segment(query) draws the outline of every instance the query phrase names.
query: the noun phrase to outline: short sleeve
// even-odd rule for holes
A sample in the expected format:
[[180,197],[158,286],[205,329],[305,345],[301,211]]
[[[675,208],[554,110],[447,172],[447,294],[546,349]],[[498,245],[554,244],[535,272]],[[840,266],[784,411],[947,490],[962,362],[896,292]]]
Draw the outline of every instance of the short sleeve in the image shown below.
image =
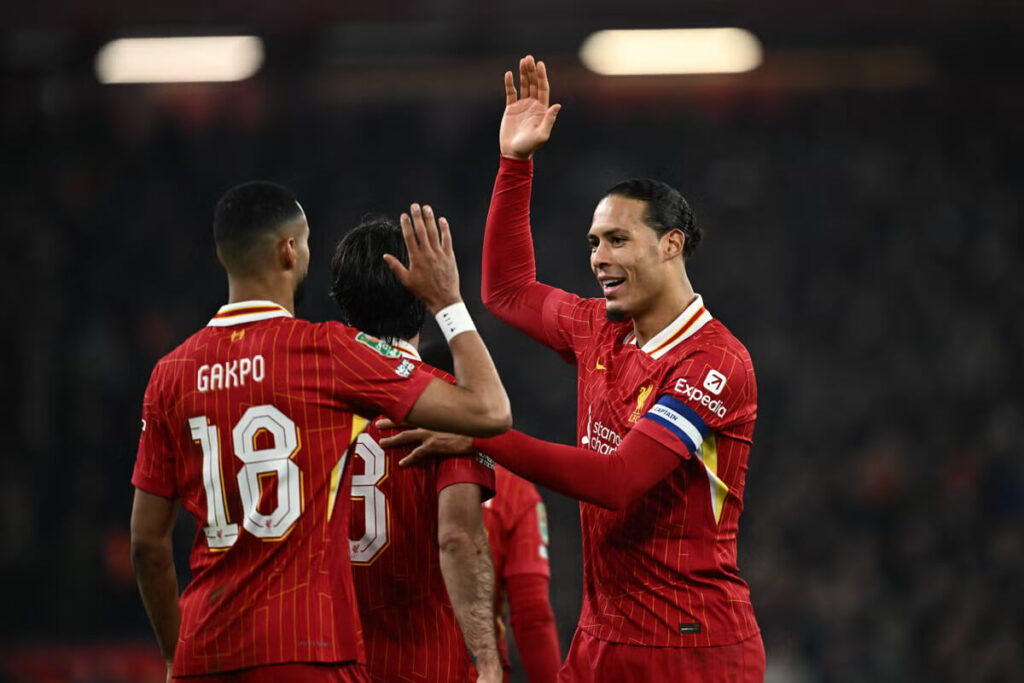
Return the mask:
[[177,458],[167,423],[167,416],[160,402],[162,366],[158,364],[151,376],[143,401],[140,437],[133,474],[131,481],[136,488],[167,498],[176,498],[178,493],[176,470]]
[[496,492],[494,462],[487,456],[479,453],[471,456],[445,458],[439,463],[437,473],[437,493],[451,485],[463,483],[470,483],[479,485],[482,490],[481,502],[492,499]]
[[329,338],[335,371],[335,381],[340,393],[339,400],[363,414],[383,414],[397,422],[402,422],[433,377],[417,360],[403,357],[400,352],[385,341],[338,323],[329,323]]
[[575,362],[577,354],[593,342],[595,330],[599,328],[595,320],[595,316],[603,316],[604,301],[596,299],[585,299],[563,290],[553,289],[543,303],[542,317],[548,345],[562,356],[567,362]]
[[698,451],[709,433],[723,430],[732,425],[752,421],[756,416],[756,396],[750,364],[731,354],[700,351],[683,360],[668,374],[655,403],[634,428],[649,436],[684,457],[689,457]]
[[535,488],[530,484],[524,482],[523,491],[507,537],[506,550],[506,559],[503,572],[504,578],[524,574],[539,574],[550,578],[548,546],[548,529],[546,508]]

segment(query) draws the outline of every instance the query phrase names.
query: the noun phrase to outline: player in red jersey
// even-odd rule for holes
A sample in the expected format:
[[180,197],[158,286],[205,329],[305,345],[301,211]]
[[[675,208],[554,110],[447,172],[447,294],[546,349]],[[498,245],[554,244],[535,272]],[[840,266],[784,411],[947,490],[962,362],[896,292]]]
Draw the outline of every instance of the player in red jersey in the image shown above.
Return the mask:
[[505,634],[503,607],[507,596],[509,619],[526,676],[531,683],[553,683],[562,663],[554,617],[549,600],[550,570],[548,560],[548,536],[545,506],[534,485],[500,466],[495,469],[496,496],[483,504],[484,521],[493,556],[496,582],[495,599],[502,664],[505,671],[505,681],[509,681],[511,668]]
[[550,90],[544,65],[527,56],[520,63],[520,98],[510,72],[505,74],[506,108],[500,130],[501,159],[485,233],[482,289],[485,303],[495,315],[549,346],[578,367],[578,447],[550,444],[516,433],[475,441],[412,430],[394,441],[424,440],[409,462],[428,452],[456,452],[475,447],[532,481],[580,499],[584,557],[584,597],[579,625],[559,681],[665,680],[714,682],[764,680],[764,652],[747,585],[738,572],[736,538],[756,411],[756,383],[747,349],[709,312],[690,284],[684,263],[702,237],[684,198],[667,184],[650,180],[628,180],[613,187],[597,205],[590,230],[591,265],[605,298],[585,299],[536,282],[529,214],[533,153],[548,139],[560,106],[549,104]]
[[[351,560],[371,679],[389,681],[454,683],[469,680],[467,646],[473,652],[482,681],[501,681],[501,665],[497,649],[492,603],[493,569],[480,503],[495,492],[494,464],[480,455],[429,462],[423,468],[405,469],[396,466],[408,449],[385,451],[378,445],[383,433],[372,425],[357,439],[353,452],[361,461],[354,474]],[[386,218],[369,218],[348,232],[336,247],[331,263],[332,293],[345,323],[384,339],[408,358],[419,361],[419,338],[426,311],[424,305],[397,280],[381,258],[386,252],[406,261],[406,249],[399,226]],[[423,364],[422,369],[449,380],[447,373]]]
[[[481,434],[502,432],[510,423],[507,398],[480,337],[459,316],[458,278],[446,220],[438,232],[431,209],[414,205],[401,221],[411,257],[408,269],[387,256],[398,277],[449,325],[451,351],[459,361],[458,386],[440,381],[382,341],[336,322],[315,324],[293,318],[294,297],[307,272],[309,227],[302,209],[288,189],[258,181],[233,188],[219,201],[213,222],[217,253],[228,275],[229,301],[204,328],[162,359],[154,369],[143,403],[142,432],[132,481],[136,488],[131,524],[133,562],[141,594],[168,667],[168,678],[235,681],[366,680],[363,647],[348,557],[350,447],[370,417],[383,413],[397,419]],[[170,540],[179,499],[200,526],[190,556],[193,578],[179,598]]]

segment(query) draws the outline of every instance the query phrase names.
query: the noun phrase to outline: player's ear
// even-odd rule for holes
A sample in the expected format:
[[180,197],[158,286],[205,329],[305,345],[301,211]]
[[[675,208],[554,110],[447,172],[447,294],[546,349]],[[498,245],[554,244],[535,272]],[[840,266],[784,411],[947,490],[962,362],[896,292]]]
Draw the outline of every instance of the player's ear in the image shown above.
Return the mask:
[[285,234],[279,238],[275,252],[279,264],[283,269],[288,270],[295,268],[298,261],[296,240],[293,236]]
[[660,246],[663,258],[666,260],[670,260],[680,256],[683,254],[685,243],[685,234],[680,230],[677,229],[669,231],[662,236],[660,240]]

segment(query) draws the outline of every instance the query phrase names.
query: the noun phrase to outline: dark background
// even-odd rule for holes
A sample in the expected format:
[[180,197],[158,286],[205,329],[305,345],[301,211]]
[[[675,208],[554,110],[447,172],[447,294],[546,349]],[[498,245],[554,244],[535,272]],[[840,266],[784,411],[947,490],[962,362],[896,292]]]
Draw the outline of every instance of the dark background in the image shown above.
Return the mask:
[[[629,175],[657,176],[677,186],[690,201],[707,236],[688,268],[709,309],[748,346],[759,378],[760,408],[741,524],[740,567],[751,589],[768,652],[768,681],[1024,681],[1024,475],[1022,471],[1024,306],[1021,233],[1024,196],[1023,70],[1018,64],[1024,6],[1011,2],[690,2],[523,2],[394,1],[354,9],[319,0],[276,4],[239,2],[80,3],[68,1],[5,6],[0,24],[0,215],[5,323],[0,341],[6,435],[0,491],[0,574],[7,589],[0,615],[0,675],[13,680],[131,680],[144,674],[110,669],[122,643],[139,643],[146,658],[153,643],[128,564],[130,485],[142,394],[153,363],[207,321],[227,295],[210,236],[213,205],[226,188],[250,178],[274,179],[293,187],[310,217],[313,260],[303,316],[319,321],[335,315],[325,289],[331,245],[367,211],[396,214],[413,201],[430,202],[452,222],[465,295],[511,393],[517,428],[562,443],[574,442],[574,372],[553,354],[494,320],[478,303],[480,244],[497,157],[502,72],[528,51],[547,61],[561,112],[552,139],[537,157],[533,218],[540,280],[586,295],[599,294],[588,268],[585,232],[605,187]],[[750,75],[605,79],[586,72],[575,55],[582,38],[599,27],[744,26],[762,39],[766,63]],[[96,49],[116,36],[254,32],[266,40],[266,65],[249,81],[229,85],[99,86],[92,71]],[[565,653],[579,614],[581,564],[577,507],[571,500],[544,491],[551,521],[552,597]],[[185,523],[178,533],[183,561],[192,533]]]

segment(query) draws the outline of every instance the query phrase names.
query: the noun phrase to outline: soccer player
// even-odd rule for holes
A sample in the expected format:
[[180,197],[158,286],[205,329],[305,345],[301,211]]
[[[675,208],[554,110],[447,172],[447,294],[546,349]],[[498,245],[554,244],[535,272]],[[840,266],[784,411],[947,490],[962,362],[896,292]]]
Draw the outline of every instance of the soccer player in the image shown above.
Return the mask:
[[[493,462],[478,455],[427,462],[424,467],[405,469],[396,466],[409,449],[384,450],[378,445],[383,433],[372,425],[357,438],[353,454],[364,462],[354,475],[351,559],[371,678],[375,681],[392,681],[453,683],[469,680],[468,644],[483,681],[501,681],[493,611],[493,569],[480,503],[494,494],[495,482]],[[403,357],[419,361],[419,338],[427,309],[411,292],[403,287],[381,258],[386,252],[407,263],[407,253],[400,226],[385,218],[372,218],[351,229],[337,245],[331,263],[331,294],[339,306],[343,322],[388,341]],[[421,368],[445,380],[451,376],[424,364]]]
[[596,207],[588,235],[591,265],[604,298],[586,299],[536,282],[529,212],[534,153],[549,137],[560,105],[552,105],[545,66],[526,56],[520,63],[520,90],[517,95],[511,71],[505,74],[506,106],[500,129],[501,158],[485,232],[482,288],[485,305],[497,316],[553,349],[578,368],[578,447],[545,443],[518,433],[474,441],[413,430],[396,437],[394,442],[424,441],[406,461],[428,452],[459,452],[473,447],[534,482],[580,499],[584,560],[584,597],[579,624],[559,681],[763,681],[765,654],[747,586],[738,571],[736,537],[756,412],[756,384],[749,353],[721,322],[713,318],[689,282],[685,262],[702,237],[684,197],[663,182],[641,179],[624,181],[610,189]]
[[[385,257],[403,284],[418,295],[444,326],[456,363],[458,386],[440,380],[380,340],[336,322],[316,324],[294,318],[294,297],[307,273],[309,227],[302,209],[289,190],[273,183],[253,182],[230,189],[216,206],[213,229],[219,259],[227,272],[229,300],[206,326],[157,363],[144,396],[140,443],[132,481],[136,488],[131,520],[132,556],[140,591],[171,677],[182,680],[201,675],[203,681],[366,681],[364,651],[352,583],[348,543],[351,445],[371,417],[382,413],[396,419],[483,435],[496,434],[511,426],[507,398],[486,349],[461,303],[448,223],[441,218],[439,232],[431,209],[414,204],[401,221],[410,256],[407,269],[391,255]],[[191,553],[192,578],[180,597],[172,559],[171,536],[179,499],[200,526]]]
[[548,559],[548,533],[545,506],[535,486],[499,465],[495,471],[497,495],[483,504],[484,520],[493,556],[496,581],[495,602],[498,623],[499,645],[506,683],[510,678],[511,667],[505,633],[503,606],[507,598],[510,622],[523,667],[530,683],[553,683],[562,662],[554,617],[549,600],[550,569]]

